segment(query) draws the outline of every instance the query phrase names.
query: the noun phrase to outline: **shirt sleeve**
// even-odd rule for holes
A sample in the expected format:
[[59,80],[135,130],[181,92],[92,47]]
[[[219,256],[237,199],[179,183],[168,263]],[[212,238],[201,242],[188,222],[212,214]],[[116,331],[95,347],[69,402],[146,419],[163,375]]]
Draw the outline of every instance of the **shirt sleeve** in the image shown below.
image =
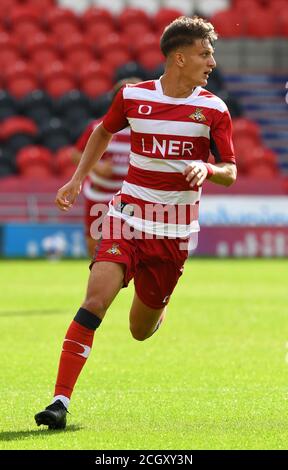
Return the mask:
[[112,103],[106,115],[103,120],[103,125],[106,130],[111,133],[115,133],[127,127],[129,123],[125,116],[124,103],[123,91],[124,87],[122,87],[117,94]]
[[90,123],[92,124],[89,124],[81,135],[78,139],[75,145],[76,149],[80,152],[83,152],[89,139],[89,138],[93,131],[95,127],[95,123]]
[[232,138],[232,122],[230,114],[228,110],[221,113],[218,119],[216,118],[211,127],[210,140],[210,148],[213,155],[216,163],[226,162],[229,163],[236,163],[233,143]]

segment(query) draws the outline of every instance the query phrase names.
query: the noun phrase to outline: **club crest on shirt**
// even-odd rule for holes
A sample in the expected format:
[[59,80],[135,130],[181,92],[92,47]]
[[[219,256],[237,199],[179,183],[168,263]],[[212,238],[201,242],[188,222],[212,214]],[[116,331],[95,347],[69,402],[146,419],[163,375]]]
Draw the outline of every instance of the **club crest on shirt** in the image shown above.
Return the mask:
[[195,112],[190,115],[189,114],[189,118],[193,119],[199,122],[202,122],[206,120],[206,118],[202,111],[202,108],[196,108]]
[[119,248],[118,249],[119,245],[115,243],[113,243],[112,247],[105,251],[107,252],[107,253],[115,255],[120,255],[122,254]]

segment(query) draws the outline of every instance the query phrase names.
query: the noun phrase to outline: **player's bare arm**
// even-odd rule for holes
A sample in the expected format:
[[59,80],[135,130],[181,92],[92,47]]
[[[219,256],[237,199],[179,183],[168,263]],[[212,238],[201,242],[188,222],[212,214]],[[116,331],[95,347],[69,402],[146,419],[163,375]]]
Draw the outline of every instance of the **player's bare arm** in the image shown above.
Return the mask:
[[71,208],[81,190],[81,185],[84,179],[104,153],[113,135],[114,134],[108,133],[101,123],[92,133],[88,141],[76,170],[70,181],[58,190],[55,202],[59,209],[66,211]]
[[188,165],[185,169],[183,173],[186,177],[186,179],[190,184],[191,187],[195,186],[201,186],[206,178],[214,183],[226,186],[230,186],[236,181],[237,175],[237,169],[235,164],[231,163],[224,162],[217,164],[206,164],[202,162],[195,161]]

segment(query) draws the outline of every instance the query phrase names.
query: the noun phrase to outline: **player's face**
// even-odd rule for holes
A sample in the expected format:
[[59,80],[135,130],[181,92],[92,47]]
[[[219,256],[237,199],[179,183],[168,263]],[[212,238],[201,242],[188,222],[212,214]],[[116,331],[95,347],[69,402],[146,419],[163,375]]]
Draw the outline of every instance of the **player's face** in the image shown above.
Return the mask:
[[190,82],[191,88],[197,86],[206,86],[207,84],[209,75],[216,66],[216,62],[213,56],[214,50],[210,43],[207,39],[203,40],[198,38],[193,45],[185,47],[182,52],[183,56],[183,61],[182,72],[186,80]]

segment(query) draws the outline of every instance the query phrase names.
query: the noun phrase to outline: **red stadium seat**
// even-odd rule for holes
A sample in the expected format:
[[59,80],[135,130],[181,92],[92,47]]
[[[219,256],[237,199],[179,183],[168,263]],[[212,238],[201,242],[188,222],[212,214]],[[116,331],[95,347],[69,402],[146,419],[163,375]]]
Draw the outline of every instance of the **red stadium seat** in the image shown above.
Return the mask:
[[154,50],[149,50],[141,52],[138,56],[138,61],[140,65],[146,69],[151,70],[155,69],[157,67],[162,63],[164,62],[164,57],[160,50],[158,48]]
[[66,64],[70,64],[69,65],[74,72],[73,74],[77,76],[79,67],[84,67],[95,60],[95,56],[91,50],[84,47],[78,47],[76,48],[71,50],[65,54],[65,60]]
[[94,23],[96,24],[91,23],[87,28],[86,26],[83,32],[85,36],[85,38],[89,43],[92,49],[95,50],[97,49],[97,43],[100,37],[105,37],[116,32],[114,28],[110,23],[104,23],[106,22],[102,23]]
[[153,33],[149,33],[142,36],[135,37],[132,45],[133,49],[132,49],[136,55],[136,56],[141,53],[146,51],[151,50],[159,49],[159,41],[158,37],[154,34]]
[[49,95],[50,94],[53,98],[58,98],[64,94],[67,93],[72,90],[77,88],[77,86],[73,78],[70,78],[66,76],[58,76],[60,77],[55,77],[51,79],[46,82],[45,89]]
[[90,42],[92,48],[96,51],[98,39],[105,37],[116,31],[115,22],[113,17],[111,13],[107,10],[101,8],[91,7],[82,15],[82,26],[85,36]]
[[97,51],[100,57],[105,63],[109,65],[111,69],[115,69],[118,67],[131,60],[131,54],[128,47],[127,40],[118,34],[114,33],[107,36],[99,39],[97,46]]
[[263,162],[253,165],[248,168],[247,176],[255,178],[264,179],[272,179],[278,176],[279,172],[277,168],[273,167],[265,162]]
[[82,21],[83,29],[85,30],[92,26],[90,25],[103,24],[109,24],[113,30],[115,26],[115,22],[114,19],[112,15],[108,10],[101,8],[96,7],[92,7],[88,9],[87,9],[83,15],[82,16]]
[[13,78],[18,77],[20,78],[24,76],[28,75],[32,77],[37,77],[37,73],[35,68],[33,66],[26,62],[22,60],[16,62],[9,67],[7,69],[5,72],[5,76],[8,81]]
[[118,21],[119,25],[122,30],[126,30],[130,25],[135,25],[139,26],[144,25],[148,30],[151,29],[151,21],[148,15],[142,10],[134,8],[124,8],[118,17]]
[[261,139],[260,134],[260,128],[258,124],[257,123],[246,118],[237,118],[233,119],[233,136],[234,138],[241,137],[245,137],[249,136],[253,138],[255,143],[259,144]]
[[[127,24],[125,28],[123,28],[122,32],[122,36],[125,35],[129,40],[129,41],[133,42],[136,37],[142,37],[145,35],[149,34],[151,31],[150,27],[145,23],[138,23],[140,24],[134,23],[130,23],[132,24]],[[159,42],[158,45],[159,47]]]
[[39,86],[38,81],[28,76],[25,77],[17,78],[15,78],[11,79],[7,87],[8,91],[16,98],[18,99],[22,98],[28,94],[39,88]]
[[9,16],[9,22],[13,30],[15,26],[22,23],[31,23],[38,24],[41,19],[40,12],[39,8],[34,8],[30,6],[22,5],[22,6],[18,4],[18,5],[14,7]]
[[270,164],[271,167],[276,169],[278,168],[277,161],[277,157],[275,153],[270,149],[263,146],[262,147],[254,148],[252,152],[251,153],[251,157],[248,164],[249,166],[255,164],[253,163],[259,164],[263,162]]
[[25,51],[26,55],[35,66],[36,67],[41,67],[49,63],[59,60],[59,55],[56,49],[53,39],[49,36],[43,33],[38,33],[37,35],[27,38],[25,45]]
[[68,39],[62,43],[62,50],[65,59],[67,63],[71,64],[71,66],[77,68],[79,64],[88,63],[94,60],[94,55],[90,46],[87,40],[83,36],[76,34],[78,35],[73,35]]
[[92,98],[95,98],[107,92],[111,89],[112,85],[112,82],[108,79],[104,77],[99,77],[97,78],[88,78],[84,80],[81,81],[80,86],[81,90],[87,95]]
[[54,62],[46,64],[41,71],[41,74],[42,80],[44,84],[48,81],[54,78],[63,77],[73,78],[70,67],[66,66],[63,62],[59,61]]
[[13,35],[8,34],[6,31],[1,31],[0,36],[0,50],[5,47],[10,46],[16,48],[17,48],[18,45],[17,42],[13,36]]
[[112,85],[112,82],[106,78],[102,77],[100,77],[96,79],[87,78],[86,80],[82,80],[80,84],[80,87],[83,92],[91,98],[96,98],[101,95],[102,95],[111,89]]
[[69,66],[61,62],[55,62],[47,65],[42,72],[42,79],[44,86],[45,90],[52,96],[56,98],[78,87],[75,81],[74,75],[71,70]]
[[258,38],[263,38],[276,37],[279,33],[278,18],[275,14],[271,8],[266,10],[262,10],[257,12],[257,16],[254,11],[250,12],[249,9],[246,14],[246,35],[251,37]]
[[231,9],[236,10],[243,12],[247,12],[248,10],[252,11],[253,10],[255,11],[260,9],[262,7],[259,0],[233,0],[231,7]]
[[279,19],[279,35],[284,37],[288,37],[288,12],[283,13]]
[[114,51],[116,49],[126,49],[130,46],[129,42],[125,36],[121,36],[121,35],[117,33],[113,33],[106,36],[102,37],[99,38],[97,42],[97,50],[101,55],[111,51]]
[[76,167],[74,162],[72,160],[72,152],[74,151],[74,147],[70,146],[66,146],[59,149],[54,157],[54,161],[55,169],[56,172],[59,176],[67,178],[67,179],[71,177],[75,171]]
[[282,16],[284,13],[284,16],[287,12],[287,1],[285,0],[274,0],[269,2],[269,8],[275,12],[276,13]]
[[40,12],[38,9],[27,7],[29,6],[19,6],[13,9],[8,20],[11,31],[12,29],[13,36],[18,42],[21,48],[23,48],[23,43],[30,37],[35,35],[41,31],[42,26]]
[[68,50],[80,44],[81,46],[84,42],[89,48],[90,46],[91,45],[87,43],[87,41],[80,32],[73,32],[61,38],[61,41],[53,36],[52,36],[56,41],[56,46],[58,50],[64,53]]
[[21,116],[12,116],[2,121],[0,129],[0,139],[4,141],[7,140],[17,134],[28,134],[32,136],[36,135],[38,130],[36,125],[34,121],[28,118]]
[[38,24],[31,22],[22,22],[14,26],[13,30],[13,34],[14,36],[21,46],[23,46],[23,41],[25,41],[30,37],[34,36],[40,33],[42,30],[39,24],[37,23]]
[[42,21],[42,13],[38,8],[30,7],[26,5],[19,5],[11,11],[8,21],[9,25],[14,37],[18,38],[22,45],[22,39],[24,40],[31,36],[36,34],[41,31],[43,26]]
[[25,44],[25,52],[28,56],[36,51],[40,49],[52,49],[54,50],[56,46],[56,42],[51,35],[48,34],[43,32],[39,32],[39,33],[35,35],[28,38]]
[[46,11],[54,7],[55,7],[55,0],[24,0],[25,4],[29,6],[29,7],[38,8],[42,11]]
[[130,52],[125,48],[121,49],[120,47],[119,49],[111,50],[103,55],[102,58],[108,65],[116,71],[117,68],[131,61],[132,59]]
[[106,80],[111,81],[112,79],[112,70],[110,66],[109,65],[108,67],[106,62],[96,62],[94,61],[88,64],[87,63],[87,67],[83,67],[83,69],[78,71],[79,73],[79,80],[80,82],[88,80],[93,80],[93,79],[97,80],[98,78],[102,78]]
[[52,175],[53,155],[49,150],[44,147],[38,146],[27,146],[19,151],[16,157],[17,166],[21,174],[26,177],[44,178]]
[[214,27],[217,33],[219,34],[220,38],[233,38],[240,37],[245,35],[245,30],[246,26],[245,17],[236,10],[224,10],[226,11],[221,11],[212,16],[210,20]]
[[[85,73],[88,68],[93,67],[98,70],[100,69],[100,65],[99,62],[94,59],[91,61],[90,59],[89,62],[80,62],[76,70],[74,67],[72,71],[77,81],[79,81],[81,76]],[[68,62],[67,61],[66,66],[71,68],[71,64]],[[109,74],[109,78],[111,75],[112,74]]]
[[17,0],[1,0],[1,14],[2,16],[7,18],[10,14],[12,10],[17,4]]
[[51,30],[50,31],[53,36],[59,41],[68,37],[71,35],[75,34],[79,34],[79,28],[73,23],[67,22],[69,23],[60,24],[62,23],[57,23],[57,27],[55,24],[55,27]]
[[182,12],[180,10],[172,9],[168,9],[162,8],[161,10],[160,8],[154,18],[155,26],[157,30],[162,32],[166,26],[179,16],[182,16]]
[[40,67],[41,68],[47,64],[47,63],[51,63],[55,62],[59,60],[59,55],[56,50],[49,47],[43,47],[43,49],[37,49],[31,54],[30,59],[31,63],[36,67]]
[[34,67],[27,63],[18,60],[15,64],[12,64],[8,67],[7,67],[5,79],[7,88],[12,95],[18,98],[21,98],[27,94],[38,88],[40,84],[39,82],[39,78],[36,73]]
[[55,7],[48,10],[46,17],[46,24],[48,29],[55,35],[61,37],[65,37],[69,34],[72,34],[80,31],[80,22],[76,14],[72,10],[64,8]]
[[20,52],[19,52],[17,43],[13,37],[9,35],[5,32],[1,32],[0,35],[0,61],[1,73],[5,75],[6,68],[12,65],[20,59]]
[[254,173],[258,170],[254,170],[255,165],[260,167],[265,166],[270,167],[271,171],[275,174],[279,173],[277,162],[277,157],[273,151],[261,145],[257,145],[252,141],[249,142],[249,137],[247,140],[243,139],[242,142],[243,147],[241,152],[241,147],[240,143],[235,142],[235,147],[237,162],[237,166],[240,172],[247,174],[251,174],[252,168]]
[[254,149],[262,146],[261,141],[260,128],[257,123],[246,118],[237,118],[233,120],[233,139],[237,161],[237,166],[240,173],[244,173],[247,171],[247,167],[249,163],[247,163],[251,158],[251,154]]
[[233,140],[237,162],[237,168],[240,174],[245,174],[249,165],[247,162],[251,159],[251,154],[255,148],[259,148],[261,146],[261,142],[256,142],[254,136],[252,135],[239,134],[236,138],[236,135]]
[[98,39],[95,54],[111,71],[113,74],[115,68],[124,63],[131,60],[131,55],[127,44],[127,40],[118,34],[114,33],[100,38]]

